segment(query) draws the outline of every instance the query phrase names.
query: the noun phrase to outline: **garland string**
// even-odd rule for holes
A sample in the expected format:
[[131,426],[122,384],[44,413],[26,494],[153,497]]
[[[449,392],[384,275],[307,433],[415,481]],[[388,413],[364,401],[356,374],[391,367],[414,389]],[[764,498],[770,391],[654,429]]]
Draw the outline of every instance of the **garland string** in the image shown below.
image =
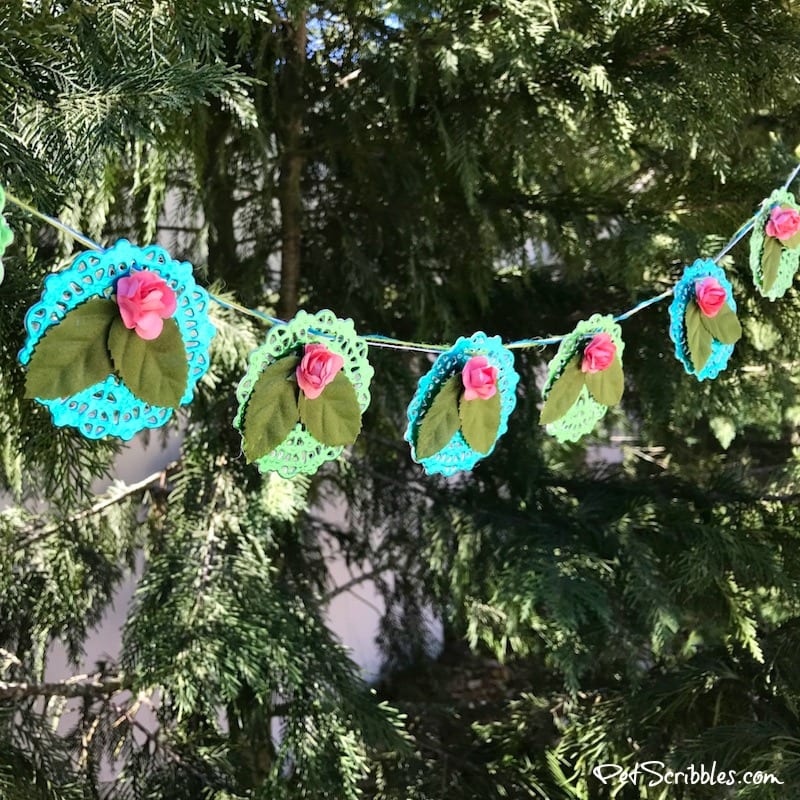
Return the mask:
[[[69,236],[89,249],[105,252],[105,248],[63,222],[36,209],[27,203],[6,192],[6,200]],[[437,354],[449,350],[453,345],[435,344],[404,340],[378,334],[369,334],[362,337],[372,346],[389,349]],[[230,300],[224,300],[209,292],[209,298],[221,306],[258,319],[271,325],[286,325],[286,322],[257,310],[248,308]],[[508,350],[519,349],[542,348],[546,346],[560,344],[568,334],[549,337],[540,337],[516,340],[504,345]],[[668,298],[673,295],[673,287],[655,296],[646,299],[614,318],[615,323],[624,321],[643,310]],[[753,227],[761,209],[741,226],[713,260],[716,264],[741,241]],[[800,161],[783,184],[783,190],[787,190],[800,173]],[[313,330],[311,332],[326,338],[333,338],[324,332]]]
[[272,325],[283,325],[286,323],[281,320],[254,309],[250,309],[230,300],[224,300],[210,293],[209,297],[221,306],[256,318],[262,321],[267,322]]
[[106,249],[90,239],[59,220],[41,212],[6,191],[6,200],[12,203],[55,228],[60,230],[90,249],[104,252]]

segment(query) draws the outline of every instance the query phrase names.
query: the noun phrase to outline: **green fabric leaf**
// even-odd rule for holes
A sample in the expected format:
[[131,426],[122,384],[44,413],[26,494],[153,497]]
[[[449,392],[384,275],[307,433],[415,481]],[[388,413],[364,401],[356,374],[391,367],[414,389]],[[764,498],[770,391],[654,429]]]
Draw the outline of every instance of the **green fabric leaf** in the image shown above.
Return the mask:
[[620,401],[624,390],[624,379],[622,366],[619,357],[615,357],[609,366],[604,370],[593,373],[586,373],[585,377],[586,385],[590,393],[597,402],[607,406],[617,405]]
[[782,242],[782,246],[786,249],[792,250],[800,246],[800,230],[797,233]]
[[496,391],[494,395],[487,399],[466,400],[462,395],[459,405],[459,415],[461,423],[461,431],[468,445],[475,451],[485,454],[489,452],[497,438],[500,421],[501,403],[500,392]]
[[296,383],[289,379],[294,372],[300,359],[295,356],[289,356],[279,359],[262,370],[247,401],[243,427],[243,449],[248,462],[254,462],[271,452],[285,440],[299,420],[297,389]]
[[563,372],[550,388],[540,415],[540,424],[545,425],[554,422],[563,417],[576,402],[585,383],[586,374],[581,370],[579,357],[575,356],[567,364]]
[[701,321],[706,330],[717,340],[724,344],[734,344],[742,337],[742,329],[738,319],[735,313],[726,302],[714,317],[707,317],[701,313]]
[[783,250],[783,246],[779,240],[772,237],[765,237],[761,263],[762,281],[762,288],[767,293],[772,287],[778,275],[778,271],[781,255]]
[[704,315],[695,301],[691,301],[687,306],[685,318],[687,337],[687,342],[693,366],[696,372],[701,371],[711,355],[712,343],[712,336],[703,324],[702,319]]
[[415,451],[418,459],[423,459],[434,455],[444,448],[458,430],[460,426],[458,399],[462,386],[460,373],[456,373],[443,383],[420,422],[417,434]]
[[135,396],[152,405],[162,407],[177,407],[186,388],[188,377],[188,364],[186,350],[175,319],[165,319],[162,333],[154,340],[144,340],[134,330],[126,328],[119,316],[113,321],[108,339],[108,345],[115,368],[121,379]]
[[119,317],[116,304],[111,300],[94,298],[78,306],[67,314],[61,322],[49,328],[34,349],[26,378],[25,397],[30,398],[53,399],[70,396],[102,381],[114,371],[107,344],[110,328],[114,319]]
[[299,413],[301,421],[311,435],[323,444],[330,446],[341,446],[353,444],[361,430],[361,411],[353,384],[341,370],[316,399],[310,399],[300,392],[299,399]]

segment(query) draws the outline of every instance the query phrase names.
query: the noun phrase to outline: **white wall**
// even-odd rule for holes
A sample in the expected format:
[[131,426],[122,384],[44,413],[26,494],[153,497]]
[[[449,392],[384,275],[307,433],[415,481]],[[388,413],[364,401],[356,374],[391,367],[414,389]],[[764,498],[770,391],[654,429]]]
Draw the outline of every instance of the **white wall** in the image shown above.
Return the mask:
[[[384,605],[372,582],[366,581],[334,597],[327,611],[327,620],[331,629],[350,650],[354,659],[361,667],[365,678],[370,681],[376,679],[381,666],[381,654],[375,642]],[[87,640],[85,657],[77,669],[68,664],[62,647],[54,647],[46,675],[48,680],[62,680],[76,673],[91,672],[96,661],[109,657],[114,658],[120,653],[121,629],[133,596],[137,575],[131,575],[121,586],[114,599],[113,605]],[[140,436],[135,438],[117,462],[115,473],[117,479],[130,483],[135,483],[158,471],[177,458],[179,454],[179,442],[177,436],[171,439],[166,449],[161,449],[160,436],[151,434],[149,446],[145,447]],[[329,566],[333,582],[339,587],[361,573],[350,568],[340,556],[332,553]],[[333,510],[329,512],[332,522],[341,522],[341,514]],[[100,493],[105,487],[101,484],[94,488]],[[140,562],[139,574],[143,566]]]

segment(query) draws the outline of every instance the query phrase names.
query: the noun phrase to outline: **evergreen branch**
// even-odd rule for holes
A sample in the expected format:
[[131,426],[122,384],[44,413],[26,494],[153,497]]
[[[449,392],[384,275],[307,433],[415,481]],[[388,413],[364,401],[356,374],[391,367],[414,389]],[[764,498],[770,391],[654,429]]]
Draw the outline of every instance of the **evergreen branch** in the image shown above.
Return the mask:
[[92,675],[84,674],[74,676],[62,682],[45,682],[41,683],[27,682],[10,682],[0,681],[0,701],[12,700],[17,701],[25,698],[47,696],[57,696],[67,698],[83,698],[96,699],[103,696],[112,695],[129,687],[126,681],[122,675],[109,676],[99,673]]
[[34,526],[24,531],[29,537],[22,540],[19,549],[23,549],[61,530],[65,525],[76,523],[101,513],[137,493],[146,489],[158,481],[165,482],[167,477],[177,466],[177,462],[173,462],[162,470],[156,472],[137,482],[117,491],[109,491],[105,497],[90,507],[81,511],[66,519],[51,524],[43,528]]
[[179,756],[170,752],[162,743],[158,734],[158,729],[154,730],[141,723],[137,717],[140,704],[138,700],[133,707],[125,707],[113,702],[110,704],[114,712],[119,715],[117,719],[112,726],[116,728],[123,724],[124,722],[144,735],[148,742],[154,742],[157,746],[161,745],[162,748],[179,760]]
[[0,671],[4,671],[12,665],[19,667],[23,666],[21,660],[15,655],[9,651],[1,647],[0,648]]
[[201,548],[202,556],[199,572],[195,582],[196,596],[195,607],[199,604],[202,594],[202,589],[209,580],[215,545],[217,539],[215,527],[215,511],[220,490],[222,470],[228,462],[224,456],[219,456],[216,461],[217,470],[215,479],[213,480],[211,494],[207,504],[211,516],[209,520],[205,540]]

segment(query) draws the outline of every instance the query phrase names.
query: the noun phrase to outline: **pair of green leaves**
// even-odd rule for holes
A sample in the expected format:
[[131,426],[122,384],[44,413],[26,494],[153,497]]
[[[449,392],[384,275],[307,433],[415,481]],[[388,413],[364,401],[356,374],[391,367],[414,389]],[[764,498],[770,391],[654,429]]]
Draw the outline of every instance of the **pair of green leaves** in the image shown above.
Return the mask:
[[116,303],[107,299],[94,298],[80,305],[66,315],[60,323],[49,328],[33,350],[26,381],[25,396],[29,398],[54,399],[69,397],[105,379],[115,373],[136,397],[153,406],[177,408],[185,391],[188,377],[188,363],[185,347],[175,319],[166,319],[160,336],[152,340],[144,340],[135,331],[124,326]]
[[734,344],[741,338],[742,328],[734,311],[725,303],[714,317],[709,317],[704,314],[694,299],[686,307],[685,319],[688,349],[695,372],[700,372],[706,364],[711,354],[712,348],[712,340],[716,340],[723,344]]
[[433,456],[444,448],[460,428],[463,436],[469,447],[479,453],[485,454],[490,451],[497,437],[500,423],[501,401],[499,390],[489,399],[466,400],[463,396],[463,386],[460,373],[456,373],[444,382],[422,418],[418,429],[415,449],[417,458],[424,459]]
[[[762,288],[764,292],[770,292],[778,276],[781,256],[784,250],[792,250],[800,246],[800,231],[788,239],[783,241],[775,237],[764,235],[764,240],[761,263],[762,281]],[[783,210],[791,210],[795,207],[784,204],[779,207]]]
[[309,399],[298,387],[295,377],[299,357],[293,355],[281,358],[262,370],[248,399],[244,417],[243,434],[243,449],[248,462],[254,462],[271,452],[285,440],[299,420],[311,435],[321,443],[330,447],[350,445],[355,441],[361,430],[361,412],[354,386],[342,371],[338,372],[332,382],[328,384],[317,398]]
[[584,386],[598,403],[607,406],[615,405],[620,402],[624,389],[624,377],[620,359],[617,355],[606,369],[594,373],[583,372],[581,368],[582,354],[578,353],[569,360],[560,376],[551,386],[540,415],[540,423],[546,425],[557,421],[566,415],[578,399]]

